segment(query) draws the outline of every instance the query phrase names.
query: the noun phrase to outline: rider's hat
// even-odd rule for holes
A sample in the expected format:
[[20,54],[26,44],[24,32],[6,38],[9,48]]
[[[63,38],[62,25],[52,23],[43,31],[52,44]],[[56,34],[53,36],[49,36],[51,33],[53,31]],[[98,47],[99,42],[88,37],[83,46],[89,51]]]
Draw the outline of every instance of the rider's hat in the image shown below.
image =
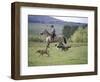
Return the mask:
[[51,25],[52,29],[54,26],[55,25]]

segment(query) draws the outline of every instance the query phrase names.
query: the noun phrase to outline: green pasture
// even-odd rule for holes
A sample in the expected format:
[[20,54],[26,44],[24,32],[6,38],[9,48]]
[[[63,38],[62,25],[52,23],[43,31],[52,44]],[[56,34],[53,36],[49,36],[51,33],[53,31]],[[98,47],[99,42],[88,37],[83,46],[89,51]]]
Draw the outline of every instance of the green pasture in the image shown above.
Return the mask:
[[42,42],[29,42],[28,45],[28,65],[31,66],[41,66],[56,65],[70,65],[74,64],[72,65],[79,64],[87,64],[88,62],[87,58],[88,60],[87,44],[85,43],[68,43],[72,46],[71,47],[69,50],[63,51],[59,49],[58,50],[55,46],[55,43],[50,44],[50,48],[48,48],[50,56],[49,58],[47,55],[39,56],[40,54],[35,52],[40,49],[45,49],[46,43]]

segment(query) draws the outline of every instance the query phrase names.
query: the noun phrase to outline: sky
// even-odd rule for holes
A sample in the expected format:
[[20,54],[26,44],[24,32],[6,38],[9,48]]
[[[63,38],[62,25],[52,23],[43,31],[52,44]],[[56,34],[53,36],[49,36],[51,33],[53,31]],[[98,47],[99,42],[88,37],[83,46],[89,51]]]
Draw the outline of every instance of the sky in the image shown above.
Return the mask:
[[28,22],[35,23],[61,23],[61,24],[66,22],[70,22],[81,23],[88,23],[88,18],[86,17],[76,17],[62,16],[54,16],[40,15],[29,15],[28,18]]
[[88,23],[88,18],[86,17],[58,17],[56,16],[52,18],[54,18],[59,19],[64,21],[73,22],[77,22],[84,23]]

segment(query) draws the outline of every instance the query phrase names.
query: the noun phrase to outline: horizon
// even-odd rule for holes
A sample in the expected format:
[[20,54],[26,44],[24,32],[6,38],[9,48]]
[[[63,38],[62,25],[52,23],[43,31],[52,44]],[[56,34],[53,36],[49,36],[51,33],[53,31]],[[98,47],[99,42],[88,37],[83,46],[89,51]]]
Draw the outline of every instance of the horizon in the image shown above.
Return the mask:
[[65,16],[67,17],[61,16],[52,16],[38,15],[28,15],[28,22],[31,23],[63,23],[68,22],[81,23],[86,23],[87,25],[88,21],[88,18],[86,17],[71,17]]

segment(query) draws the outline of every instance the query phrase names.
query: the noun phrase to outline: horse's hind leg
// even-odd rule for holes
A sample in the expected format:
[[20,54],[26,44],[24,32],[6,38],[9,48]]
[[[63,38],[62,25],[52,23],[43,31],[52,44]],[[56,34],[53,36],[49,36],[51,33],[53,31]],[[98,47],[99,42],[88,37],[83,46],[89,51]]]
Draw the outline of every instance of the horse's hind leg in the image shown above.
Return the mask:
[[49,48],[50,44],[51,43],[47,43],[46,50]]
[[44,55],[42,54],[40,54],[39,57]]
[[49,53],[47,53],[47,56],[50,57]]
[[39,58],[41,55],[40,53]]

